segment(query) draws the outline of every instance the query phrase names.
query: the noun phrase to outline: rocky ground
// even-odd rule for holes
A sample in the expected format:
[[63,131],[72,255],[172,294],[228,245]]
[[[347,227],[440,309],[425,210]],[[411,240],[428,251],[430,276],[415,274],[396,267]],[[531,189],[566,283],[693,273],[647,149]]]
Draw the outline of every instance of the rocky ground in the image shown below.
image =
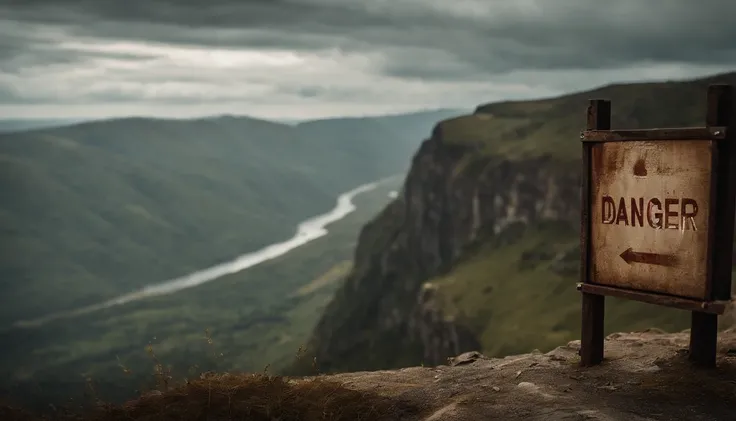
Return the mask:
[[415,419],[448,421],[463,420],[624,420],[629,421],[652,420],[736,420],[736,330],[732,329],[720,334],[718,369],[697,369],[687,362],[688,332],[669,334],[654,330],[644,332],[611,334],[605,341],[606,360],[602,365],[591,368],[579,368],[579,340],[545,353],[537,352],[498,359],[488,359],[477,353],[467,353],[450,360],[449,365],[432,368],[409,368],[396,371],[365,372],[341,374],[330,376],[352,390],[371,391],[416,405],[421,413]]
[[687,360],[688,332],[670,334],[655,330],[633,333],[612,334],[605,341],[605,363],[592,368],[579,368],[579,340],[545,353],[535,352],[498,359],[489,359],[476,352],[463,354],[438,367],[418,367],[389,371],[347,373],[298,379],[290,379],[262,374],[210,373],[176,387],[148,393],[123,405],[105,405],[87,414],[53,414],[49,417],[33,416],[13,408],[0,406],[0,419],[31,421],[55,419],[69,421],[166,421],[223,420],[288,421],[335,420],[364,421],[405,420],[409,421],[512,420],[576,420],[637,421],[650,420],[717,421],[736,420],[736,327],[720,333],[717,369],[694,368]]

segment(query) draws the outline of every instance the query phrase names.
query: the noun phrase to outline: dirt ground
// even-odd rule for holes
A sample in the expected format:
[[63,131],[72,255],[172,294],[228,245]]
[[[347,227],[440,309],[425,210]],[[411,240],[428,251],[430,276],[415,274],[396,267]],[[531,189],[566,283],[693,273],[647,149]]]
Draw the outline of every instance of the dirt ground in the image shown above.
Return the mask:
[[410,368],[394,371],[348,373],[328,376],[351,389],[375,392],[381,395],[408,402],[421,408],[421,414],[415,418],[426,421],[485,420],[617,420],[636,421],[649,420],[736,421],[736,329],[720,333],[717,369],[704,369],[691,366],[687,359],[688,332],[668,334],[653,330],[644,332],[611,334],[605,341],[605,363],[594,368],[579,368],[579,341],[574,341],[545,354],[538,352],[499,359],[488,359],[477,353],[468,353],[456,358],[447,366],[432,368]]

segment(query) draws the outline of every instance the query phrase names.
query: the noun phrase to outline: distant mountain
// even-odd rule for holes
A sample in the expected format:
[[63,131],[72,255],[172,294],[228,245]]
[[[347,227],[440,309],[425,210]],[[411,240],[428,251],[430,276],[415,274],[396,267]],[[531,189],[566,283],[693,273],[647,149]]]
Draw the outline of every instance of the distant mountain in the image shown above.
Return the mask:
[[0,133],[9,133],[33,129],[55,127],[73,124],[85,121],[87,119],[0,119]]
[[244,117],[225,117],[184,120],[129,118],[90,122],[0,135],[0,184],[5,192],[0,207],[0,229],[4,233],[0,261],[0,292],[5,300],[0,312],[0,325],[100,301],[125,292],[211,265],[292,235],[298,221],[331,209],[338,194],[360,184],[405,171],[410,157],[440,115],[450,116],[458,113],[449,110],[407,115],[405,127],[400,122],[402,117],[356,119],[331,119],[294,126]]

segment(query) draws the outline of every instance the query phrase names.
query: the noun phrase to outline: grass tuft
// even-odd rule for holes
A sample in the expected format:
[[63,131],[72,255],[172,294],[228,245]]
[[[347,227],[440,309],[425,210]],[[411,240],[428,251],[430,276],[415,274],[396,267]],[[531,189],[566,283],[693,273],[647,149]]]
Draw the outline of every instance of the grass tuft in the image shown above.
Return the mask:
[[[175,380],[170,366],[165,365],[150,343],[145,350],[153,364],[154,388],[142,392],[134,399],[122,404],[106,403],[100,396],[91,377],[85,379],[86,397],[92,405],[80,402],[76,405],[60,407],[50,405],[51,413],[35,414],[23,408],[0,402],[0,420],[5,421],[126,421],[251,420],[255,421],[328,420],[398,420],[420,412],[418,408],[404,401],[388,398],[373,392],[364,392],[350,389],[337,382],[320,375],[316,358],[307,358],[307,349],[301,345],[296,353],[296,360],[304,360],[311,364],[313,376],[299,378],[268,374],[271,366],[267,364],[261,373],[221,373],[206,371],[190,379]],[[214,357],[219,357],[210,332],[207,328],[204,337]],[[120,367],[125,371],[131,370],[120,363]]]

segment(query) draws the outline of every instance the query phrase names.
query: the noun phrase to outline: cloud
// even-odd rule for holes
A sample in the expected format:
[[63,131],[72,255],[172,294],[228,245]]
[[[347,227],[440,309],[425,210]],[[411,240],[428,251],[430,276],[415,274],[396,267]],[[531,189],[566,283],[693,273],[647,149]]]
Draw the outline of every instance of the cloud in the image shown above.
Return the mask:
[[163,0],[7,0],[0,4],[0,111],[20,113],[79,110],[102,113],[137,105],[143,114],[186,110],[233,112],[224,107],[234,107],[253,114],[295,117],[320,114],[340,114],[347,110],[369,113],[442,106],[469,106],[494,100],[545,96],[621,80],[680,78],[736,68],[736,29],[729,20],[736,12],[736,2],[725,0],[625,0],[611,1],[547,0],[239,0],[182,1]]

